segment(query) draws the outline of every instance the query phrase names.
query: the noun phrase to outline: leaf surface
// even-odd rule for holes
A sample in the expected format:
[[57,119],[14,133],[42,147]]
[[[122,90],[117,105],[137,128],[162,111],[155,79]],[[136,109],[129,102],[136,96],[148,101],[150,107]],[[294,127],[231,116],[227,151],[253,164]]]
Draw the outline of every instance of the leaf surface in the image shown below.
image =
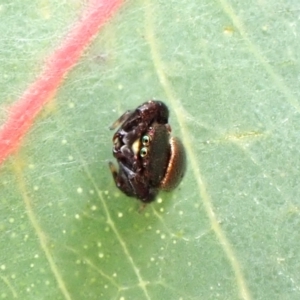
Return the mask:
[[[39,116],[17,152],[2,165],[0,183],[0,299],[300,299],[299,248],[299,141],[300,113],[299,96],[299,4],[295,1],[259,1],[245,2],[221,1],[128,1],[99,34],[75,68],[71,71],[55,96]],[[107,127],[124,112],[152,98],[164,100],[171,112],[170,121],[173,134],[181,138],[187,150],[188,167],[186,175],[179,188],[170,193],[161,193],[156,202],[139,212],[140,203],[123,195],[115,186],[107,162],[111,160],[112,133]],[[1,47],[0,54],[1,74],[0,79],[1,119],[4,124],[10,106],[39,74],[47,58],[59,45],[84,8],[81,2],[27,1],[0,4]]]

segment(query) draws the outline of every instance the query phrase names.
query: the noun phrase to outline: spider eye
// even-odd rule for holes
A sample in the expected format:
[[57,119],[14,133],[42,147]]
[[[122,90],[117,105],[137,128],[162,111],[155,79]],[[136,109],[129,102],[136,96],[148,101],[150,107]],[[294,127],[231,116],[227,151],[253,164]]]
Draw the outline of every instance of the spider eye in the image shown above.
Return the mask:
[[142,147],[144,148],[141,148],[140,153],[140,155],[142,158],[146,156],[148,152],[148,149],[146,147]]
[[147,135],[146,135],[142,137],[142,143],[144,146],[148,146],[150,142],[150,137]]

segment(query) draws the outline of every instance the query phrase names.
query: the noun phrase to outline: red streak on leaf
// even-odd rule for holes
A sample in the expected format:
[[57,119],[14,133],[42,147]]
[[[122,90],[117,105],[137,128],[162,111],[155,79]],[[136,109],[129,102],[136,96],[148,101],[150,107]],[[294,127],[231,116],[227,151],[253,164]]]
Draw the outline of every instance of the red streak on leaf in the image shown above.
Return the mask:
[[112,15],[117,8],[121,5],[122,0],[94,0],[92,4],[84,14],[80,22],[74,26],[59,49],[57,49],[49,59],[43,72],[35,82],[31,84],[21,97],[10,107],[10,112],[7,120],[0,130],[0,164],[18,147],[21,140],[30,128],[35,118],[44,106],[53,96],[69,70],[75,65],[84,50],[89,44],[100,28]]

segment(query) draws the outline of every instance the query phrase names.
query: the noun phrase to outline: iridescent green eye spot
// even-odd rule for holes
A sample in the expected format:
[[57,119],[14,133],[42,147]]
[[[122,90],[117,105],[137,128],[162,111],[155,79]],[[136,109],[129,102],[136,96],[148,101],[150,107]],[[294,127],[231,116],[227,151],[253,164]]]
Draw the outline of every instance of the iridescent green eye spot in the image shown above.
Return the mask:
[[144,148],[141,148],[140,153],[140,155],[142,158],[146,156],[148,152],[148,149],[146,147],[142,147]]
[[142,137],[142,143],[144,146],[148,146],[150,142],[150,137],[147,135],[146,135]]

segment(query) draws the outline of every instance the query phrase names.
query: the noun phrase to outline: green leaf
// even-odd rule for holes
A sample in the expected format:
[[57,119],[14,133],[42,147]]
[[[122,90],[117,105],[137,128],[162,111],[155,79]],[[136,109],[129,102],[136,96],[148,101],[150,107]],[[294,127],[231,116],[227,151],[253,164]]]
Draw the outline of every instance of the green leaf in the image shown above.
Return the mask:
[[[53,100],[45,108],[15,154],[1,166],[0,193],[0,299],[288,299],[300,299],[299,222],[299,130],[300,126],[299,83],[299,4],[295,1],[191,1],[155,1],[126,1],[121,9],[99,34],[78,64],[68,76]],[[188,168],[182,184],[173,192],[160,194],[156,202],[139,212],[140,202],[123,195],[115,186],[107,164],[111,160],[112,134],[107,127],[126,110],[134,108],[150,98],[162,99],[171,110],[170,122],[173,134],[181,138],[187,150]],[[1,122],[5,121],[9,107],[39,75],[47,58],[59,45],[85,8],[80,2],[19,1],[0,3]]]

